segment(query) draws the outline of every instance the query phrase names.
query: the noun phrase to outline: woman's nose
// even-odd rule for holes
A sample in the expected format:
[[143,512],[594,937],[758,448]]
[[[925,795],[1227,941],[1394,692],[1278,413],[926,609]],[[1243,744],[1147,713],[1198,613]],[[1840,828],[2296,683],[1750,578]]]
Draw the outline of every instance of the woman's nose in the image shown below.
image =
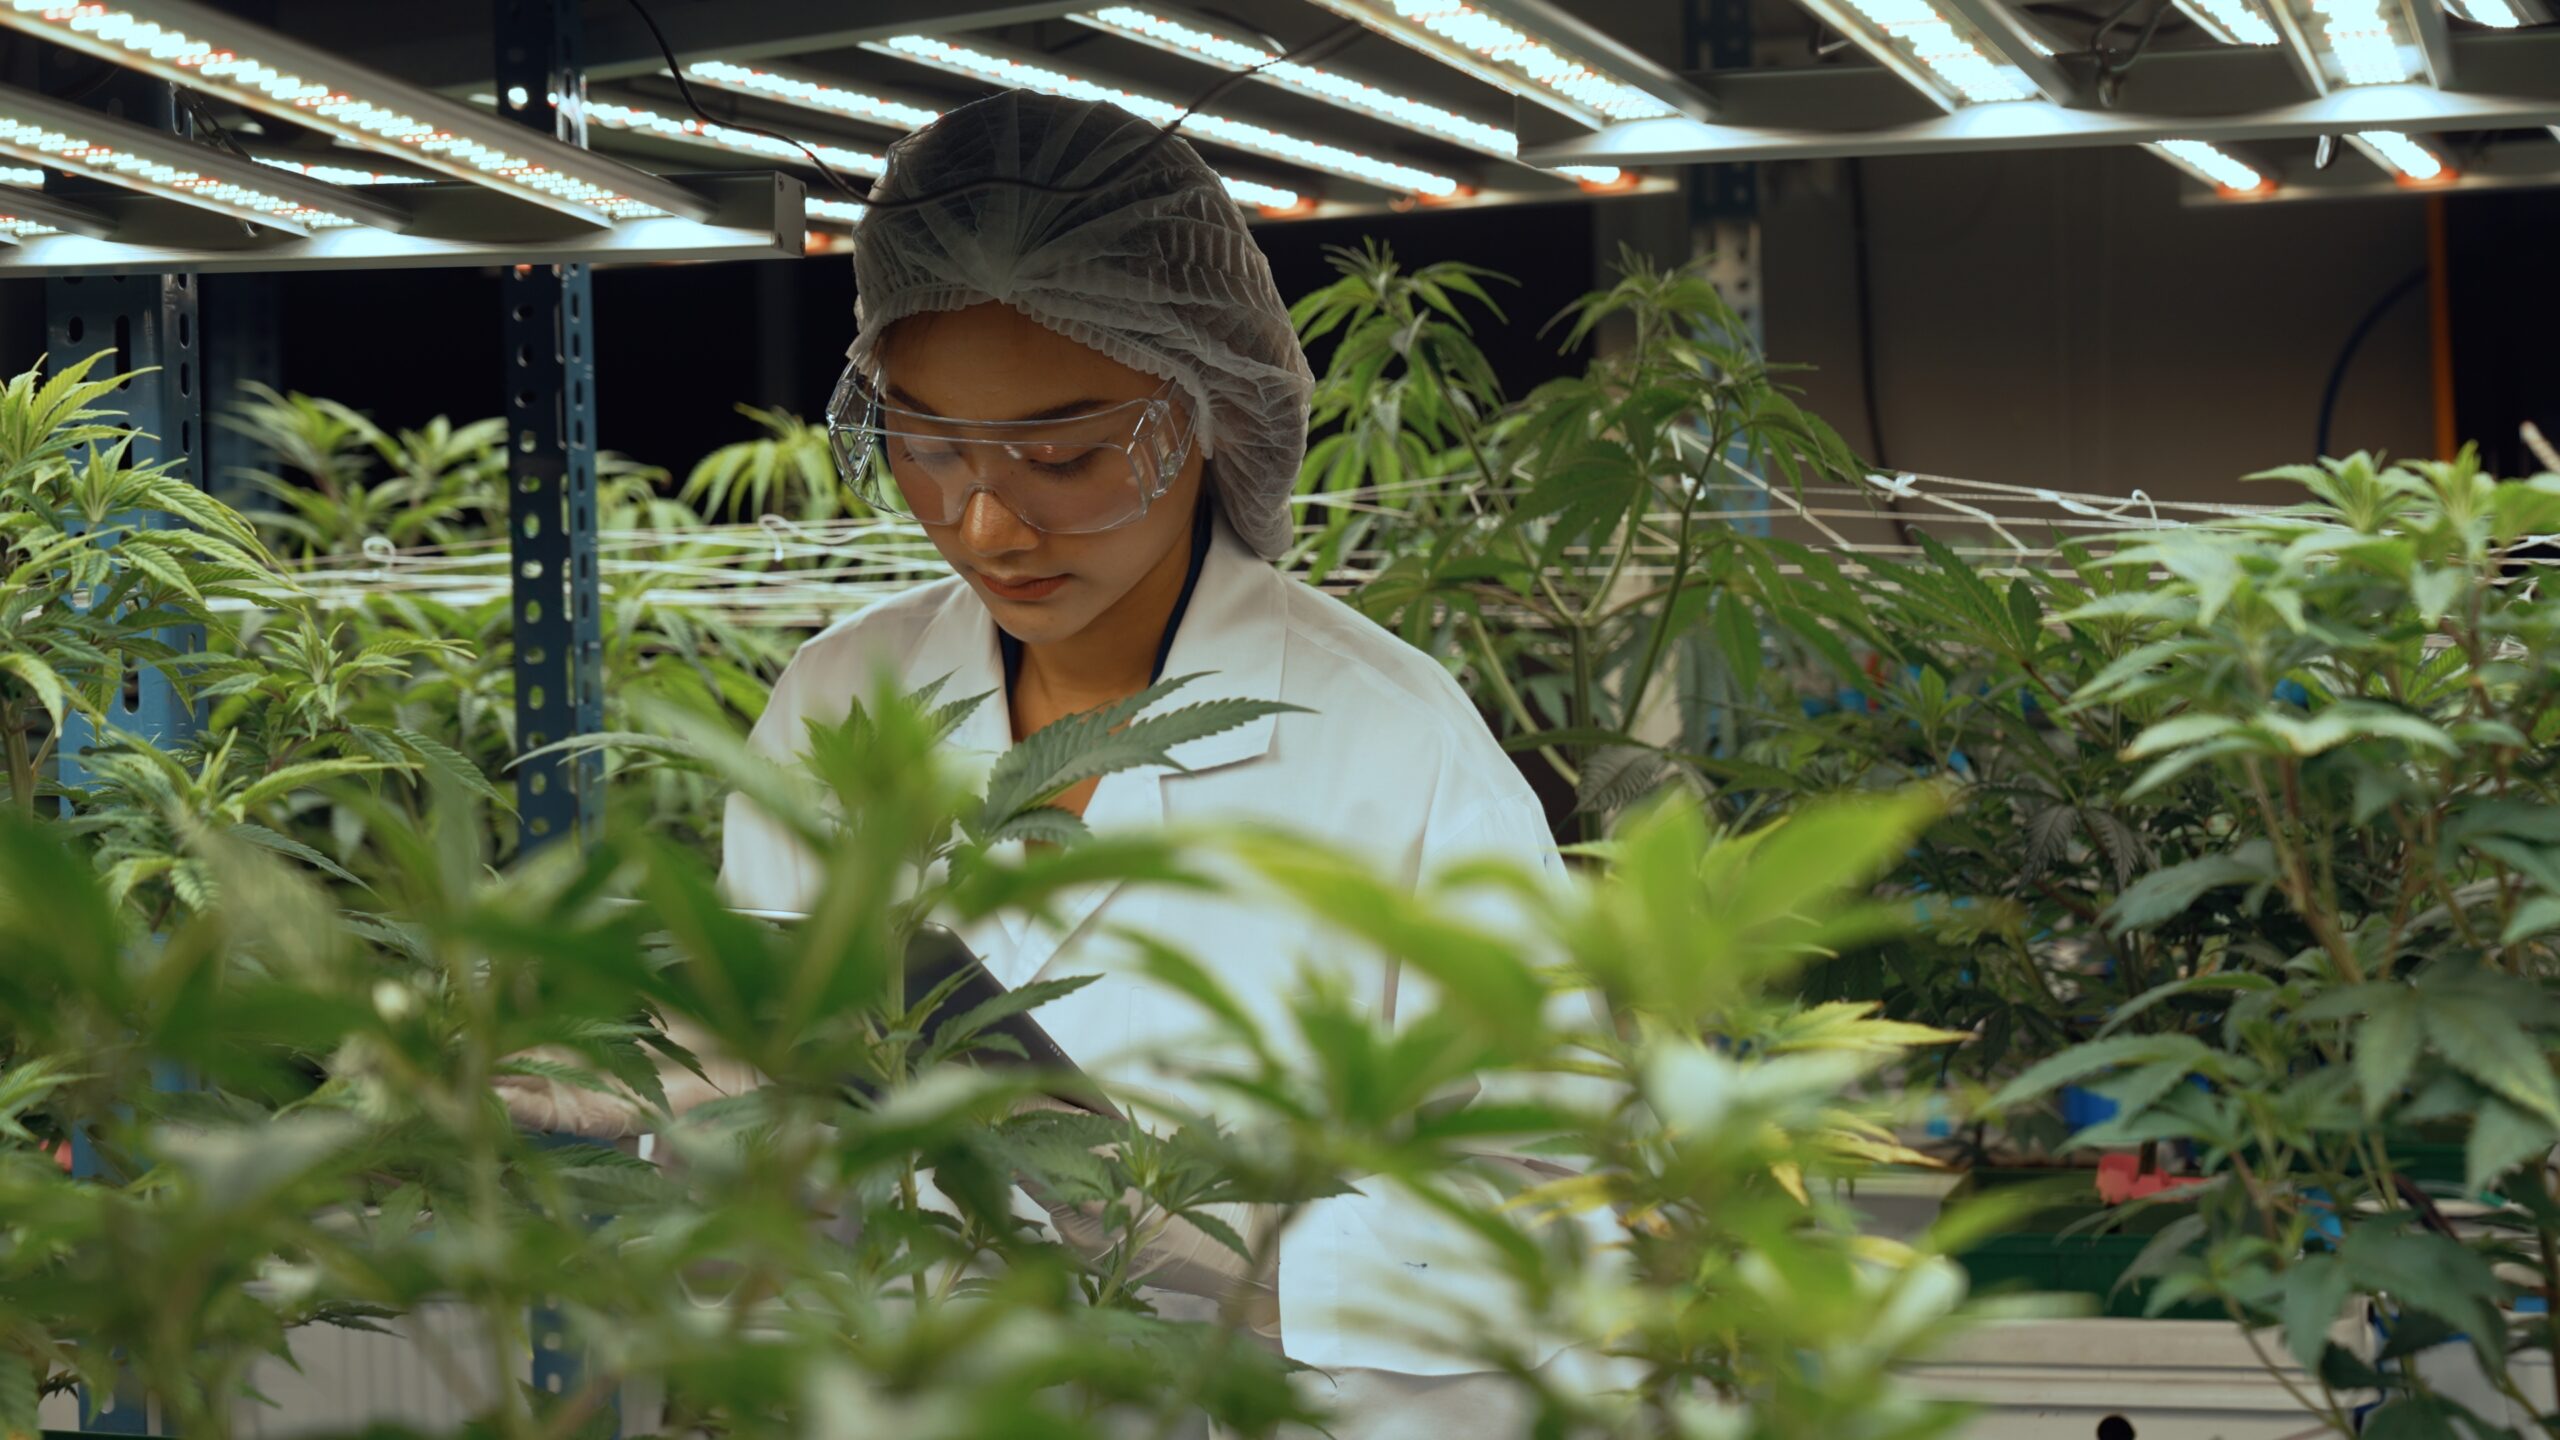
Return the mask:
[[990,490],[978,490],[967,499],[958,527],[961,540],[973,553],[990,556],[1016,553],[1033,548],[1039,543],[1040,533],[1025,522]]

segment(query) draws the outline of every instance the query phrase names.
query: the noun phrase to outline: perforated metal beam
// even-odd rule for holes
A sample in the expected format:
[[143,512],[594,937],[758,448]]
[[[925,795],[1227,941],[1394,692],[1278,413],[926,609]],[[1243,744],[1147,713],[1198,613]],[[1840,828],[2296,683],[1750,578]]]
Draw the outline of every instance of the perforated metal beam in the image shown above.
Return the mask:
[[[590,277],[584,264],[515,265],[502,278],[514,629],[515,710],[519,753],[602,728],[601,646],[595,547],[594,363]],[[496,0],[499,88],[526,97],[500,112],[575,144],[584,144],[584,80],[577,63],[577,0]],[[521,852],[568,838],[590,839],[602,817],[602,758],[592,753],[578,757],[549,756],[521,764],[517,771]],[[537,1380],[545,1357],[536,1352]]]

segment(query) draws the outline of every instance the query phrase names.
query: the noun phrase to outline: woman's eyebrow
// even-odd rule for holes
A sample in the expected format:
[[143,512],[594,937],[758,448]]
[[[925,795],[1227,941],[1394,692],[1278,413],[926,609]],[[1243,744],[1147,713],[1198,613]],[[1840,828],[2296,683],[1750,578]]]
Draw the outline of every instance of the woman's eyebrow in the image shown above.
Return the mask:
[[[978,423],[1019,423],[1068,418],[1131,402],[1094,398],[1083,398],[1016,417],[1010,422],[982,420]],[[958,419],[942,415],[892,384],[883,388],[885,397],[901,408],[943,419]]]

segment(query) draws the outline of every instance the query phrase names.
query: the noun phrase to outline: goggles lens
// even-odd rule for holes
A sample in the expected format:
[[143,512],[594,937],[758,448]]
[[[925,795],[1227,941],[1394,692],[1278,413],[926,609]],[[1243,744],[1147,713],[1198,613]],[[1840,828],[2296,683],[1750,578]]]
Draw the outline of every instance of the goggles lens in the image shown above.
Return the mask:
[[1093,533],[1133,523],[1171,486],[1187,459],[1193,429],[1170,381],[1153,396],[1062,418],[1008,422],[976,421],[931,415],[895,405],[860,370],[848,367],[827,409],[827,425],[839,472],[868,502],[935,526],[957,523],[974,494],[986,490],[1032,528],[1055,534]]

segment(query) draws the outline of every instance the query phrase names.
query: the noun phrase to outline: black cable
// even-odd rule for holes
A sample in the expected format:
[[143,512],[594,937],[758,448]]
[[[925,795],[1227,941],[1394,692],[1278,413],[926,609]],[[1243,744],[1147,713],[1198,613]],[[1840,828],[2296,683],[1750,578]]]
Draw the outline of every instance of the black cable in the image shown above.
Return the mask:
[[697,100],[671,47],[654,19],[640,0],[628,0],[656,44],[685,103],[697,117],[708,123],[723,125],[790,144],[802,152],[829,183],[856,201],[864,201],[868,192],[856,192],[808,145],[789,135],[733,119],[724,120],[709,114]]
[[2138,34],[2131,48],[2119,57],[2106,52],[2093,42],[2092,48],[2097,51],[2102,81],[2120,80],[2150,45],[2165,17],[2174,9],[2171,0],[2157,0],[2152,13]]
[[[1846,163],[1851,210],[1853,247],[1853,294],[1859,346],[1859,364],[1863,408],[1872,462],[1878,470],[1889,470],[1881,422],[1871,272],[1871,247],[1862,160],[1852,156]],[[1901,514],[1896,498],[1888,493],[1884,502],[1899,541],[1905,548],[1917,545],[1908,519]]]
[[1871,259],[1866,191],[1861,160],[1852,156],[1845,164],[1851,209],[1853,249],[1853,297],[1859,348],[1859,371],[1871,462],[1881,469],[1888,468],[1879,408],[1871,274]]
[[2397,303],[2425,283],[2429,272],[2422,266],[2391,287],[2361,318],[2346,339],[2329,373],[2320,405],[2315,456],[2330,456],[2330,439],[2335,407],[2351,362],[2370,333]]
[[858,192],[815,155],[809,146],[788,134],[715,117],[701,107],[686,81],[674,51],[641,0],[628,0],[655,42],[685,102],[698,118],[714,124],[724,124],[791,144],[803,152],[831,184],[853,200],[875,210],[916,208],[976,189],[1001,185],[1069,199],[1101,191],[1174,137],[1176,131],[1197,112],[1261,72],[1284,63],[1318,60],[1365,32],[1358,21],[1347,21],[1309,42],[1249,68],[1222,77],[1165,124],[1146,143],[1122,159],[1111,171],[1083,185],[1067,186],[1010,176],[981,176],[920,195],[894,198],[875,198],[868,187]]

